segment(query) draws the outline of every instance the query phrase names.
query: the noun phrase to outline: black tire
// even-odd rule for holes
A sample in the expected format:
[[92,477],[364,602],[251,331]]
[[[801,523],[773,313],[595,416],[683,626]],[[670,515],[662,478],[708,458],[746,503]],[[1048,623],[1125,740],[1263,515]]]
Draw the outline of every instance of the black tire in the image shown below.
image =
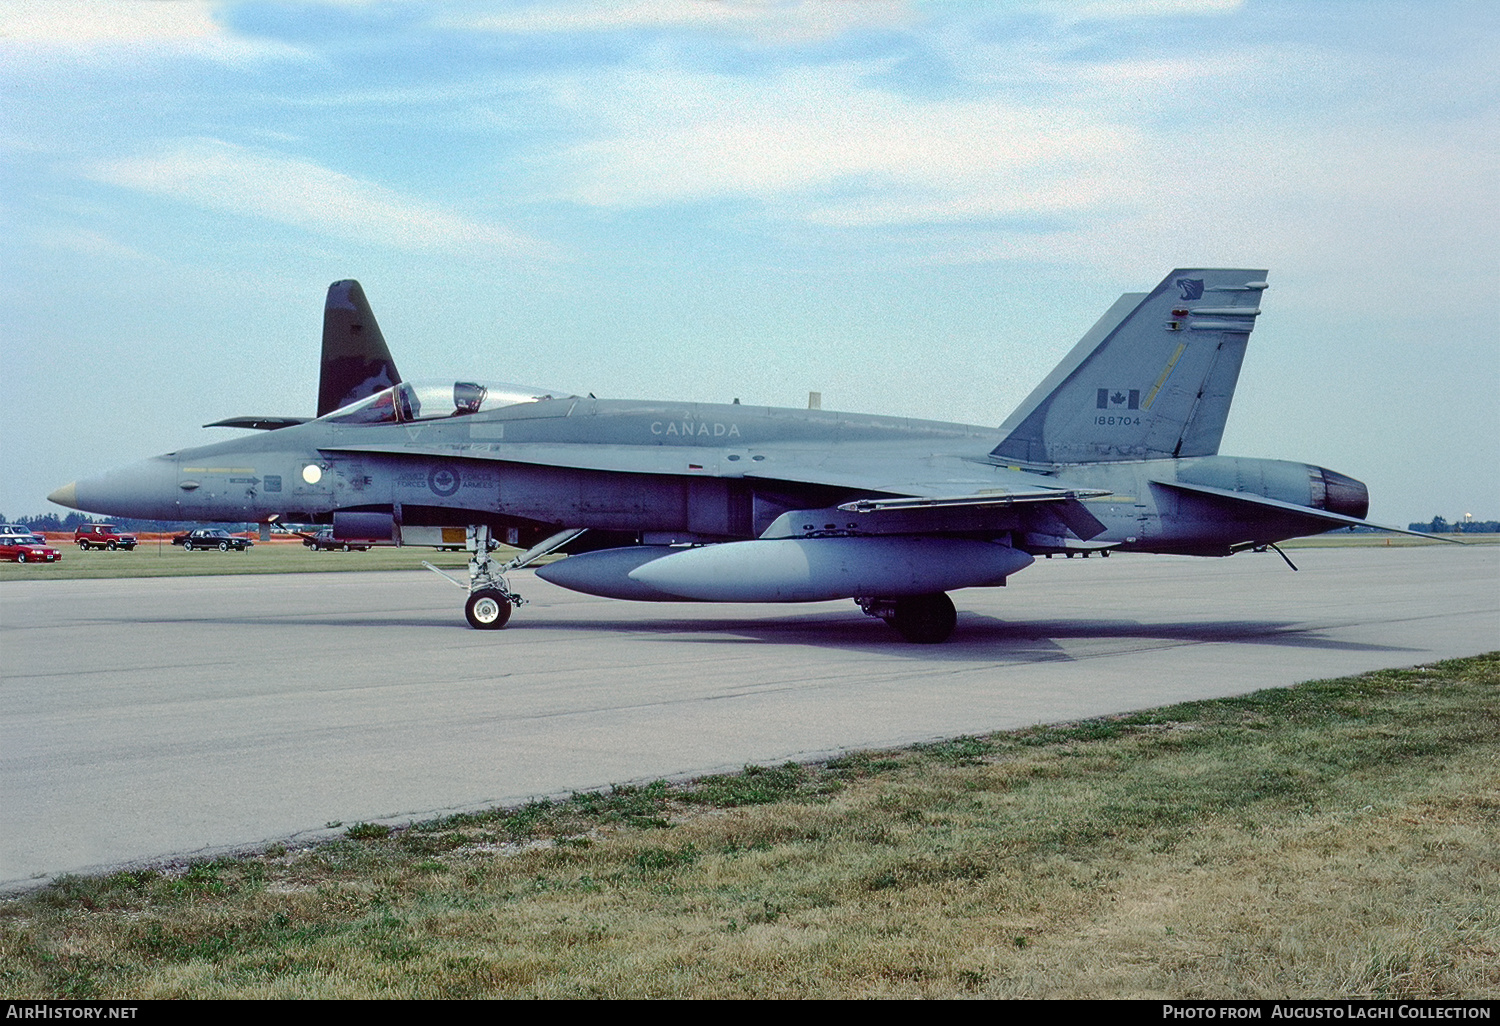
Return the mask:
[[503,593],[492,589],[483,589],[472,593],[466,603],[465,612],[466,618],[472,628],[480,630],[497,630],[505,627],[513,609]]
[[926,595],[897,598],[890,623],[909,642],[920,644],[938,644],[948,639],[956,626],[956,610],[950,598],[943,592]]
[[18,552],[17,554],[16,561],[19,563],[27,563],[27,554],[24,552]]
[[342,551],[346,553],[350,551],[350,547],[347,543],[342,546]]
[[184,550],[189,552],[193,550],[193,545],[190,539],[183,543]]
[[218,544],[219,551],[223,552],[227,552],[230,546],[229,541],[220,541]]
[[114,551],[117,547],[117,543],[113,541],[108,541],[105,546],[108,551]]
[[89,546],[86,540],[79,540],[77,544],[80,550],[85,552],[89,550]]

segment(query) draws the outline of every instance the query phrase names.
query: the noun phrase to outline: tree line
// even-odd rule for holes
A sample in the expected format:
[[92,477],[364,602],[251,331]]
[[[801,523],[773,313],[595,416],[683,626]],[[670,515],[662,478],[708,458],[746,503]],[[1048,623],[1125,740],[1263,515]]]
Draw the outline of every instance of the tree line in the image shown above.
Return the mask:
[[1500,521],[1493,520],[1483,521],[1466,521],[1450,522],[1440,516],[1436,516],[1429,522],[1408,524],[1409,530],[1427,533],[1500,533]]
[[[16,524],[40,533],[71,533],[79,526],[98,523],[109,523],[126,532],[173,532],[189,530],[200,525],[198,521],[163,521],[132,518],[96,518],[83,513],[72,512],[60,517],[57,513],[49,512],[44,514],[21,516],[11,520],[0,514],[0,523]],[[243,524],[236,527],[229,525],[220,525],[232,530],[253,530],[259,525]]]

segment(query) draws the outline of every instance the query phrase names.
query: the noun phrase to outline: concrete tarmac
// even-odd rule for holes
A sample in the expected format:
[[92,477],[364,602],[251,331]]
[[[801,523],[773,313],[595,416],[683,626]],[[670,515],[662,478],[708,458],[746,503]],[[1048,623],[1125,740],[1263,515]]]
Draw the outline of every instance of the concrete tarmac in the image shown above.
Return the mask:
[[0,584],[0,888],[165,856],[203,856],[258,843],[328,833],[330,822],[398,821],[598,787],[1114,713],[1500,649],[1500,546],[1299,549],[1295,574],[1273,553],[1218,559],[1149,556],[1039,561],[1004,588],[957,591],[958,629],[946,645],[912,646],[848,602],[779,606],[625,603],[565,592],[520,572],[511,584],[529,600],[503,632],[473,632],[462,621],[462,592],[425,572],[14,582]]

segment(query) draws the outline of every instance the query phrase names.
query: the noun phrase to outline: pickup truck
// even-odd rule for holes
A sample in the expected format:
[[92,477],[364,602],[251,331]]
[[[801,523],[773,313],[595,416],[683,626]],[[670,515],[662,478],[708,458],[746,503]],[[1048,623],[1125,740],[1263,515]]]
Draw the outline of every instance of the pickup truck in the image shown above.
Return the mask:
[[373,540],[358,539],[342,540],[336,540],[333,535],[333,530],[330,526],[310,535],[303,534],[303,545],[310,548],[314,551],[332,551],[336,549],[341,549],[346,552],[351,551],[368,551],[372,546]]
[[116,526],[111,524],[86,524],[78,526],[75,530],[74,539],[80,550],[86,551],[92,548],[100,548],[110,550],[122,549],[132,551],[138,543],[136,536],[119,532]]

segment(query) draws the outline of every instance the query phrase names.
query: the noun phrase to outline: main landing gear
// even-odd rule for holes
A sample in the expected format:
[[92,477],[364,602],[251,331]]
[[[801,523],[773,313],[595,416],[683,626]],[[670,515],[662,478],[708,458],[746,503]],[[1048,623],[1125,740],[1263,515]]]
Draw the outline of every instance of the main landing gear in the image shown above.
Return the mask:
[[[467,528],[466,546],[471,553],[468,569],[470,580],[467,588],[469,595],[465,605],[465,617],[472,628],[482,630],[498,630],[506,626],[514,607],[525,604],[526,600],[511,590],[504,576],[509,571],[519,569],[552,552],[584,533],[584,529],[569,529],[557,533],[503,564],[493,557],[498,544],[489,525],[477,525]],[[424,565],[461,588],[465,585],[424,560]]]
[[956,626],[956,609],[946,593],[939,592],[931,594],[893,598],[860,598],[856,600],[866,615],[880,618],[890,625],[909,642],[920,644],[936,644],[947,640]]

